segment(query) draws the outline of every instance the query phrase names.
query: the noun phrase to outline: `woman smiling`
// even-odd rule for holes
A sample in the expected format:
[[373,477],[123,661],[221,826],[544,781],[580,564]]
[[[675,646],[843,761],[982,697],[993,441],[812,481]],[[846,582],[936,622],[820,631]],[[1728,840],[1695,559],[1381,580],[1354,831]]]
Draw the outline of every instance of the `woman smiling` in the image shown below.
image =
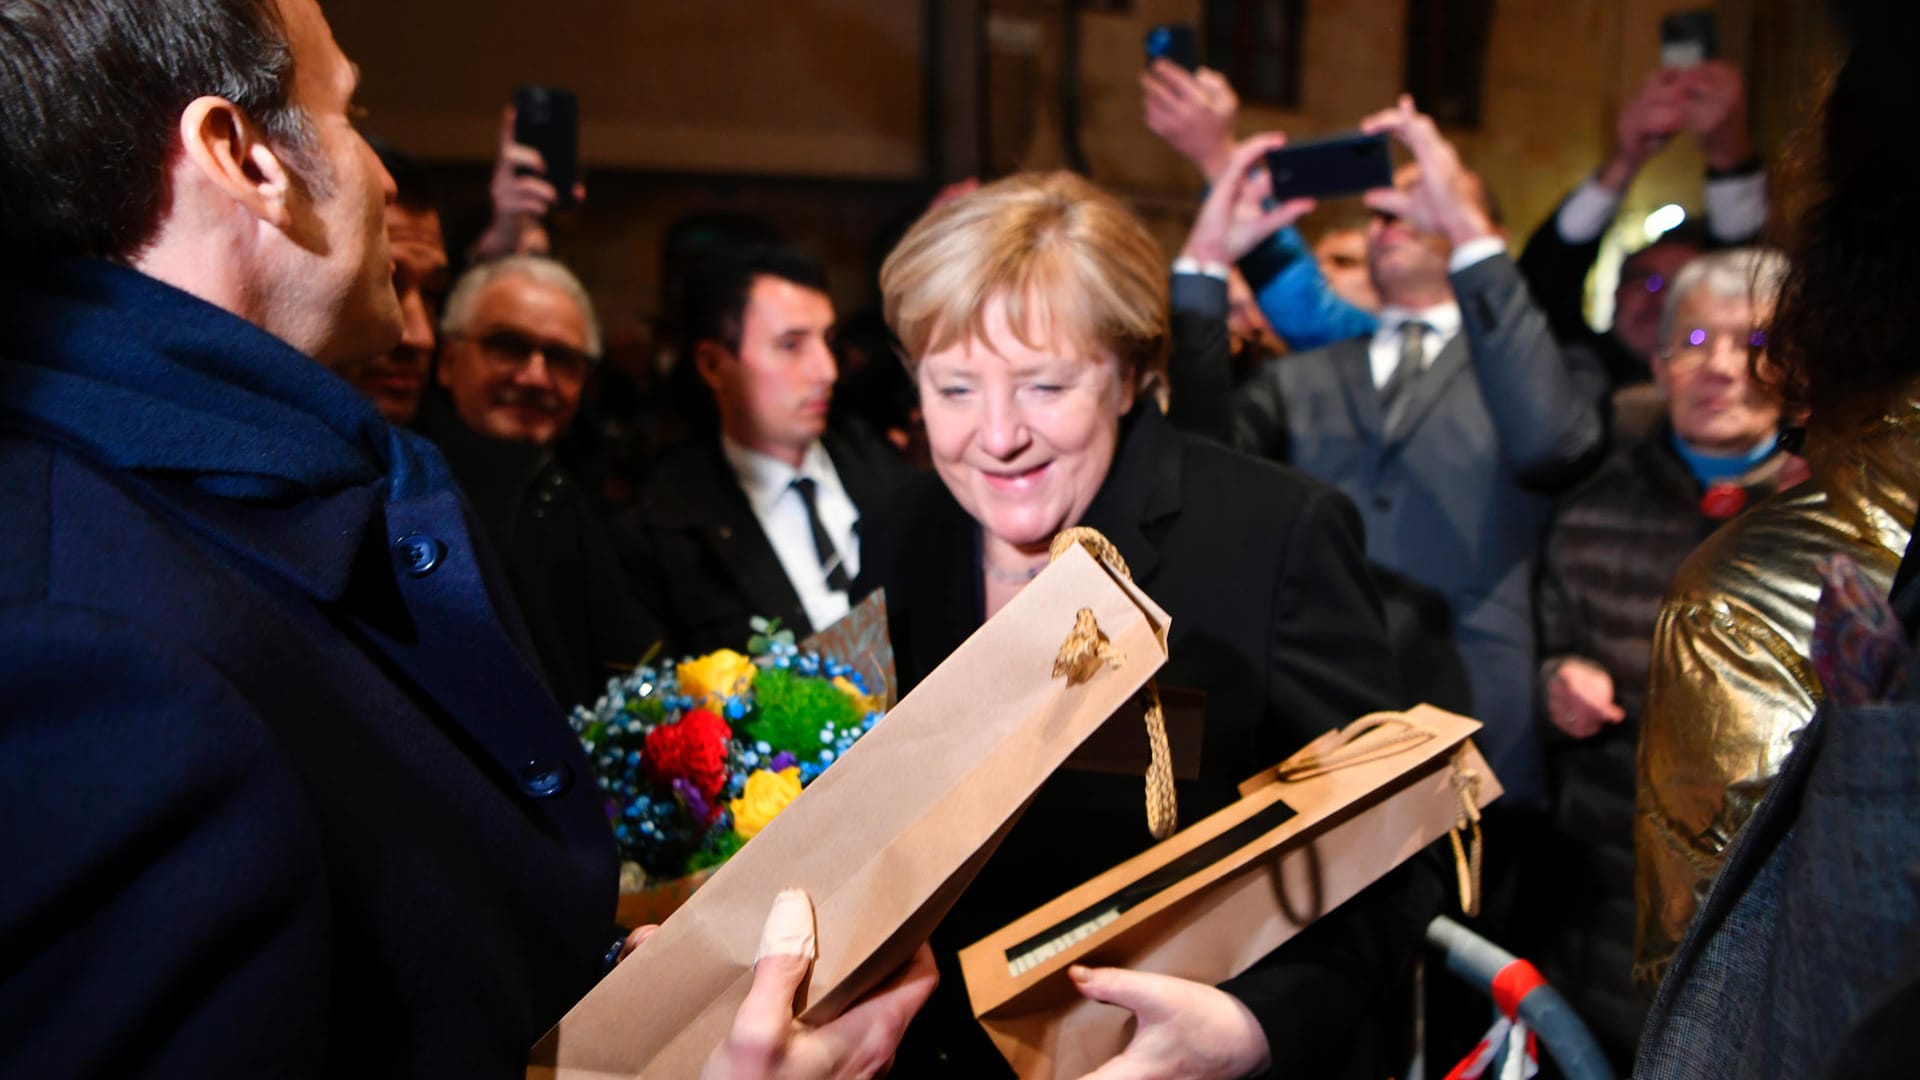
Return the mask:
[[[1182,821],[1193,822],[1233,801],[1237,782],[1356,716],[1401,704],[1354,509],[1336,492],[1283,467],[1257,462],[1171,428],[1147,392],[1166,362],[1169,310],[1168,263],[1147,230],[1118,202],[1077,176],[1016,176],[938,206],[912,228],[881,271],[887,313],[918,385],[935,472],[868,523],[863,585],[886,587],[902,688],[911,688],[1040,571],[1055,532],[1079,523],[1112,539],[1140,585],[1171,614],[1170,653],[1160,683],[1206,694],[1200,758],[1179,786]],[[1223,988],[1121,970],[1075,971],[1081,992],[1135,1011],[1139,1025],[1125,1056],[1128,1075],[1242,1076],[1273,1067],[1330,1075],[1378,1073],[1376,1016],[1403,974],[1437,901],[1438,887],[1412,867],[1383,881]],[[948,977],[901,1047],[901,1076],[1005,1076],[1008,1071],[970,1016],[952,952],[1150,845],[1139,779],[1066,771],[1053,776],[933,938]],[[1222,333],[1204,336],[1209,347],[1226,347]]]

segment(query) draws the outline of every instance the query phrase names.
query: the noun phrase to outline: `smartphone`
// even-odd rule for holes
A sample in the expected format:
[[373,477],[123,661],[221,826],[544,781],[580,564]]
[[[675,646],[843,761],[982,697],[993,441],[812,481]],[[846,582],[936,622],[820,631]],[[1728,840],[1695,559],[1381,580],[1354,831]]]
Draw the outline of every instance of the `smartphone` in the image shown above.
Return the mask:
[[1328,198],[1357,194],[1372,189],[1393,186],[1393,170],[1387,135],[1371,135],[1355,132],[1285,146],[1266,154],[1265,161],[1272,183],[1272,197],[1277,203],[1299,197]]
[[558,193],[556,208],[567,208],[575,205],[574,190],[579,175],[578,158],[578,101],[573,91],[557,87],[538,85],[523,85],[515,88],[512,97],[515,114],[515,141],[540,151],[547,168],[545,178]]
[[1164,58],[1191,72],[1197,68],[1199,61],[1198,39],[1195,27],[1189,23],[1170,23],[1155,26],[1147,34],[1145,40],[1146,61],[1150,64],[1155,60]]
[[1704,8],[1673,13],[1664,17],[1661,24],[1661,66],[1672,69],[1682,69],[1694,67],[1707,60],[1717,58],[1719,54],[1717,15],[1713,9]]

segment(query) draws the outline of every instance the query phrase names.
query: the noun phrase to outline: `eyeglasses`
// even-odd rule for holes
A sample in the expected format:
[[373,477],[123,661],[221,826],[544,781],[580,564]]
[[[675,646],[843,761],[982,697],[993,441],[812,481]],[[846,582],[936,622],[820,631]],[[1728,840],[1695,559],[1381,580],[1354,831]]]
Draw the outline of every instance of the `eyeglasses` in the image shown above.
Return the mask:
[[594,366],[595,358],[586,352],[561,344],[539,341],[514,330],[502,328],[477,336],[453,335],[473,342],[483,356],[500,368],[524,368],[536,353],[541,355],[547,369],[557,377],[571,381],[582,381]]
[[1713,330],[1702,327],[1691,327],[1679,341],[1665,351],[1670,369],[1685,370],[1697,366],[1721,349],[1744,350],[1749,359],[1758,356],[1767,347],[1767,336],[1764,330],[1756,327],[1743,330],[1734,328]]

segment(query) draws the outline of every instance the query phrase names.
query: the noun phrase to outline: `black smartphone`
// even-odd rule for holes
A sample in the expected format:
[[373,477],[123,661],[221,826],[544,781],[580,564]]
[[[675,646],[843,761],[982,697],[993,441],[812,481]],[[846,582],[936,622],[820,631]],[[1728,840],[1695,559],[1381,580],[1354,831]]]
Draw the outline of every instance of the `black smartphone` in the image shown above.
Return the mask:
[[512,100],[515,111],[514,139],[539,151],[546,164],[546,179],[558,193],[557,208],[567,208],[575,205],[574,190],[578,177],[578,101],[573,91],[557,87],[538,85],[521,85],[513,91]]
[[1354,132],[1285,146],[1265,154],[1265,161],[1272,183],[1272,198],[1277,202],[1300,197],[1329,198],[1355,194],[1373,189],[1393,186],[1393,170],[1387,135]]
[[1188,23],[1171,23],[1154,26],[1147,34],[1145,40],[1146,59],[1149,64],[1154,60],[1164,58],[1189,71],[1195,70],[1199,63],[1199,52],[1197,32],[1194,26]]
[[1719,56],[1719,41],[1717,15],[1713,9],[1702,8],[1674,13],[1663,17],[1661,25],[1661,61],[1663,67],[1678,69],[1690,68]]

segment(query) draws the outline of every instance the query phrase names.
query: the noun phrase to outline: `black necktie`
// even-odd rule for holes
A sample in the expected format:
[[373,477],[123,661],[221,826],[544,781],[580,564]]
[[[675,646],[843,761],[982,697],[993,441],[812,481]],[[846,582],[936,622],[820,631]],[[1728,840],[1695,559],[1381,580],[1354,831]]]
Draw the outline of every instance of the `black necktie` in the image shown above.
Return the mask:
[[828,586],[832,591],[845,592],[850,588],[850,582],[841,557],[819,517],[815,500],[816,482],[809,477],[796,477],[792,482],[792,486],[800,495],[805,506],[813,541]]
[[1386,382],[1379,390],[1379,399],[1383,422],[1389,427],[1397,417],[1397,409],[1404,404],[1408,391],[1425,371],[1425,335],[1431,328],[1420,320],[1407,320],[1400,329],[1402,339],[1399,361]]

